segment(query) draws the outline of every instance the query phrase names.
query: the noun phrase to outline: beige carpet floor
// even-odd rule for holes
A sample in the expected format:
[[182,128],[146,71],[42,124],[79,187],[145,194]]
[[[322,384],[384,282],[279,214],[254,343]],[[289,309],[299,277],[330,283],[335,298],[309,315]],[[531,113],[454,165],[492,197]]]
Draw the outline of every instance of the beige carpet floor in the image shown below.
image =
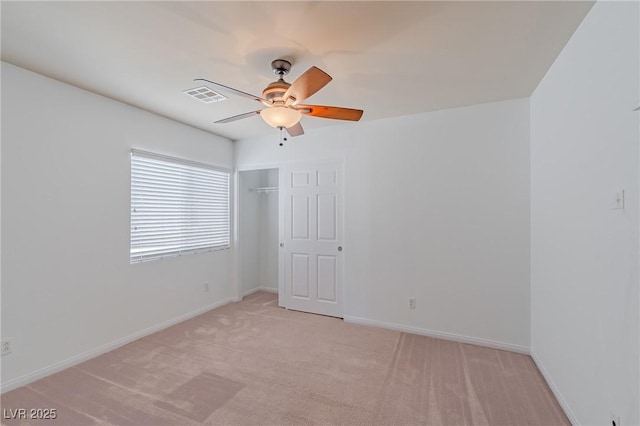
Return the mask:
[[58,414],[55,420],[2,420],[2,424],[79,425],[313,425],[565,425],[570,424],[529,356],[382,329],[345,323],[339,319],[278,309],[275,295],[259,292],[245,298],[242,302],[230,304],[131,343],[101,356],[2,395],[1,402],[3,413],[20,408],[54,408]]

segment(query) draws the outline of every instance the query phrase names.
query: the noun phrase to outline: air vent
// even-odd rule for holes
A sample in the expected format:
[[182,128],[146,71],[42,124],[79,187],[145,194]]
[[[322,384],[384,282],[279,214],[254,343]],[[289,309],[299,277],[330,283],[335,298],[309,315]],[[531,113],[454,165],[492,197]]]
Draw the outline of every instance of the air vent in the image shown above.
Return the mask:
[[212,103],[227,99],[226,97],[220,94],[205,86],[199,87],[183,91],[186,94],[204,103]]

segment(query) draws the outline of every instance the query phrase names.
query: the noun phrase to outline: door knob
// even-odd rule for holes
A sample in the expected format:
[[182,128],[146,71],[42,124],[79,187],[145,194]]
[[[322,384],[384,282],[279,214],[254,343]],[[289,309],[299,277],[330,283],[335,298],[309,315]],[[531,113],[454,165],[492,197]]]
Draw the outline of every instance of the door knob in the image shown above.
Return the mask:
[[338,251],[342,251],[343,247],[342,249],[342,246],[339,246],[338,249]]
[[284,243],[280,243],[279,245],[282,249],[284,247]]

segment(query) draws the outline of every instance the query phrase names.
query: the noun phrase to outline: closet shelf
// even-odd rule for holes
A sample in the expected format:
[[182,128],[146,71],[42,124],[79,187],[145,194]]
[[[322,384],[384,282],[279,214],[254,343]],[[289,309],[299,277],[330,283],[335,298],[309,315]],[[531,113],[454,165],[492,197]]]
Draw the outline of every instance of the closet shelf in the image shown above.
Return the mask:
[[265,193],[278,192],[279,187],[259,187],[257,188],[250,188],[249,190],[250,192]]

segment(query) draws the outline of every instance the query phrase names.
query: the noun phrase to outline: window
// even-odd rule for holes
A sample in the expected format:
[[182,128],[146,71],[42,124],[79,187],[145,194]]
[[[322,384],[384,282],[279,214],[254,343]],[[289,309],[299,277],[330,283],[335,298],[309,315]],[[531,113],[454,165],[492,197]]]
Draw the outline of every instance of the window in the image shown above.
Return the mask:
[[230,171],[203,164],[132,150],[131,155],[131,209],[130,262],[134,263],[172,256],[229,248],[230,236],[229,189]]

